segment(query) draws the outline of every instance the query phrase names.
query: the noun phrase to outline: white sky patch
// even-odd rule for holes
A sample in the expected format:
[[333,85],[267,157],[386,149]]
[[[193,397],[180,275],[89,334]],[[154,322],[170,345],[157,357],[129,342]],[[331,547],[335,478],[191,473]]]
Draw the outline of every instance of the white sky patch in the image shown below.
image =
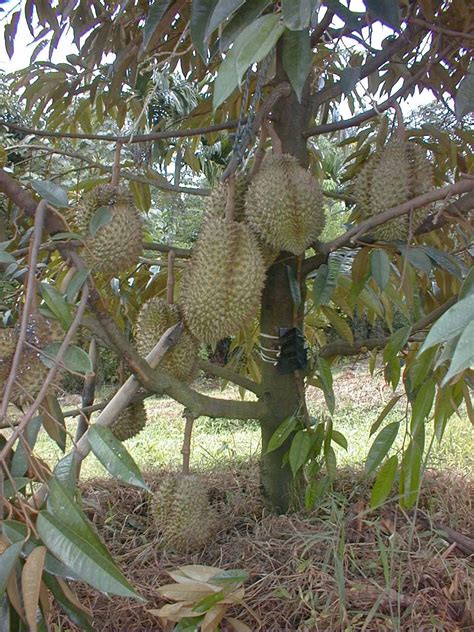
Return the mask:
[[[3,27],[5,23],[5,14],[0,14],[0,30],[2,31],[0,39],[0,70],[8,73],[25,68],[29,65],[31,56],[37,44],[33,42],[24,15],[24,0],[19,4],[17,0],[13,0],[8,4],[2,6],[8,16],[21,5],[21,15],[15,39],[14,55],[9,59],[5,49],[3,33]],[[383,39],[394,34],[392,30],[378,22],[370,28],[364,28],[361,33],[374,49],[379,49],[383,47]],[[68,30],[63,35],[57,48],[52,55],[51,62],[56,63],[64,62],[69,54],[78,54],[77,48],[73,42],[72,30]],[[416,88],[414,94],[410,96],[400,103],[405,114],[415,108],[435,100],[432,91],[425,90],[421,92]],[[343,99],[338,108],[340,114],[344,119],[352,116],[347,100]],[[352,11],[365,11],[363,0],[351,0],[349,4]],[[38,55],[37,61],[49,61],[49,46],[46,46]],[[359,47],[354,40],[345,38],[348,48],[355,45]],[[379,98],[377,94],[373,103],[382,102],[387,96]],[[367,90],[367,81],[362,81],[362,85]],[[393,92],[401,86],[401,82],[393,88]],[[367,106],[374,105],[367,98]],[[357,107],[356,112],[362,111],[361,107]],[[12,17],[7,17],[9,22]]]

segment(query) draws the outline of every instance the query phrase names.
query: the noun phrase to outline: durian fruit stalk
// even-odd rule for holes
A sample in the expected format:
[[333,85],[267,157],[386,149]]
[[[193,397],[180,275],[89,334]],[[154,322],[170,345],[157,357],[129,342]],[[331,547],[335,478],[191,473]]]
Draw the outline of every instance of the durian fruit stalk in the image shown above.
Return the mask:
[[250,227],[267,243],[275,249],[288,251],[296,255],[301,255],[317,238],[322,232],[325,222],[323,198],[318,181],[306,170],[301,167],[295,157],[285,154],[279,156],[268,154],[253,179],[247,191],[245,206],[246,219]]
[[235,334],[255,316],[259,307],[265,276],[265,264],[255,237],[246,225],[231,220],[215,219],[206,222],[198,238],[189,264],[184,273],[182,284],[182,305],[187,324],[191,332],[200,340],[209,344],[213,344],[224,338]]
[[124,441],[137,435],[145,428],[147,419],[146,410],[145,405],[143,401],[138,401],[131,404],[125,408],[111,425],[110,428],[116,438],[120,441]]
[[[133,203],[132,196],[126,189],[109,185],[101,185],[96,187],[82,198],[76,209],[75,221],[77,228],[84,236],[85,245],[83,255],[87,264],[94,273],[100,273],[106,276],[118,275],[137,263],[142,246],[143,229],[140,215]],[[91,221],[98,211],[104,214],[105,222],[94,231],[94,220],[91,228]],[[107,210],[110,215],[107,219]]]
[[200,550],[209,542],[216,532],[217,522],[216,516],[209,504],[208,489],[203,480],[194,475],[187,475],[178,477],[169,477],[164,480],[154,495],[151,508],[152,516],[157,529],[161,534],[165,546],[181,552],[187,552]]
[[[167,329],[182,320],[180,308],[177,304],[169,304],[161,298],[155,297],[145,302],[139,313],[135,327],[135,337],[137,349],[142,356],[146,356],[158,342]],[[159,364],[159,369],[169,373],[181,381],[188,382],[192,381],[196,375],[197,369],[199,345],[195,338],[186,327],[182,332],[176,345],[170,349]]]
[[[382,149],[371,156],[364,166],[356,180],[354,187],[354,195],[357,201],[357,210],[360,217],[364,220],[377,215],[388,209],[399,205],[427,192],[433,188],[433,178],[432,167],[423,149],[413,142],[396,140],[390,142]],[[423,207],[412,212],[395,218],[376,227],[369,232],[377,239],[386,241],[404,240],[420,226],[427,214],[429,207]]]

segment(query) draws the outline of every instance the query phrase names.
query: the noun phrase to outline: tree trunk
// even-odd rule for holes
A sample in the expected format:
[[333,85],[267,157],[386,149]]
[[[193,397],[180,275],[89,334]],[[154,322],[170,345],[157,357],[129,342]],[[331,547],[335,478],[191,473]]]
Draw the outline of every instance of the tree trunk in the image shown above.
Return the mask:
[[[280,448],[268,454],[266,452],[269,440],[282,421],[300,410],[301,400],[295,373],[280,375],[273,364],[262,361],[262,379],[263,395],[270,411],[269,415],[261,421],[262,445],[261,475],[262,491],[267,507],[272,511],[279,513],[287,512],[291,508],[299,505],[299,497],[300,485],[294,480],[288,464],[282,465],[282,457],[289,449],[294,435],[290,435]],[[296,272],[297,257],[289,253],[282,253],[277,262],[269,268],[263,294],[260,325],[262,334],[277,336],[279,327],[294,327],[295,310],[290,288],[287,266],[292,266]],[[288,97],[280,99],[272,112],[274,128],[281,141],[283,153],[295,155],[304,167],[308,166],[309,156],[305,140],[301,132],[307,128],[310,114],[309,89],[307,85],[300,104],[297,99],[296,95],[293,91]],[[278,50],[276,82],[288,81],[281,64]],[[272,348],[277,346],[277,341],[265,336],[260,339],[263,346]],[[304,298],[304,278],[300,287]],[[302,316],[303,300],[298,316]],[[299,325],[302,319],[298,318]]]

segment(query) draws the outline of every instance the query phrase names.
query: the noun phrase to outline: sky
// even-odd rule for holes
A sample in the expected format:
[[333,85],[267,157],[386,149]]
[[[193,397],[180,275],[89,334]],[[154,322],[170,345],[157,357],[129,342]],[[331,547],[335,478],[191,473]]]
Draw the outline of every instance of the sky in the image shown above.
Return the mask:
[[[30,44],[32,38],[22,12],[15,40],[15,51],[13,57],[9,59],[5,49],[3,33],[4,23],[0,15],[0,69],[7,73],[23,68],[29,64],[30,56],[36,44]],[[59,47],[53,54],[52,61],[56,63],[64,61],[68,54],[78,52],[72,42],[72,37],[67,33],[62,37]],[[402,108],[405,113],[434,99],[433,93],[425,90],[421,93],[417,92],[402,103]],[[392,30],[377,22],[372,29],[372,40],[371,45],[376,49],[381,48],[382,41],[389,35],[393,34]],[[24,0],[11,0],[2,6],[8,12],[15,9],[19,4],[24,5]],[[339,111],[343,119],[352,116],[346,101],[341,103]],[[351,0],[350,5],[351,10],[358,11],[365,11],[362,0]],[[47,60],[47,49],[38,56],[37,60]],[[353,42],[348,40],[348,44]]]

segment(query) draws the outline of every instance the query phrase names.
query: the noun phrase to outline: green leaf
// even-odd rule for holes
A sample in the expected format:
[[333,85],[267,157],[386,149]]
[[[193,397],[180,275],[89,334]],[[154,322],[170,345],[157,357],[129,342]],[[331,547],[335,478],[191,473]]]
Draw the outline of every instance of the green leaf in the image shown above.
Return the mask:
[[221,53],[225,53],[241,32],[258,17],[270,2],[270,0],[252,0],[252,2],[246,2],[236,13],[225,26],[221,35],[219,42],[219,46]]
[[389,424],[379,432],[370,448],[365,465],[365,474],[370,475],[378,466],[386,456],[393,444],[398,434],[400,423],[398,422],[394,422]]
[[312,440],[308,431],[304,430],[300,430],[294,435],[289,452],[289,463],[294,478],[300,469],[306,462],[312,445]]
[[279,448],[286,440],[294,430],[297,426],[298,422],[296,417],[293,415],[283,421],[278,427],[273,434],[269,442],[267,447],[266,454],[267,454]]
[[324,455],[327,474],[330,479],[333,480],[337,477],[337,461],[335,452],[331,445],[325,451],[325,455]]
[[66,445],[66,434],[65,419],[61,407],[57,398],[53,394],[48,394],[43,404],[44,409],[43,420],[43,426],[47,433],[56,443],[63,453],[64,453]]
[[474,293],[474,267],[472,267],[464,280],[459,293],[459,300],[463,299]]
[[460,337],[454,352],[450,367],[441,384],[443,386],[449,382],[454,377],[466,369],[474,367],[474,320],[472,320],[466,327]]
[[342,338],[352,345],[353,343],[353,333],[351,328],[347,322],[343,317],[339,315],[337,311],[327,306],[321,306],[321,310],[331,324]]
[[343,92],[346,96],[349,96],[357,84],[360,78],[361,67],[359,66],[356,67],[348,66],[344,68],[341,74],[340,84]]
[[416,390],[427,378],[432,370],[433,361],[437,350],[433,347],[415,358],[414,362],[410,366],[406,379],[407,383],[409,383],[409,390]]
[[89,275],[89,270],[85,269],[78,269],[74,274],[68,284],[66,291],[66,299],[69,304],[74,303],[80,290],[87,279]]
[[107,427],[94,424],[89,429],[87,435],[92,451],[104,467],[117,479],[144,489],[150,491],[144,481],[140,471],[137,465],[129,453],[120,441],[116,439],[111,430]]
[[410,335],[411,331],[411,326],[408,325],[397,330],[391,335],[389,340],[387,344],[384,349],[383,356],[384,362],[389,363],[404,347]]
[[322,264],[317,270],[314,278],[313,293],[314,305],[317,307],[329,304],[336,285],[340,268],[340,263],[335,260],[330,258],[328,264]]
[[100,228],[105,225],[109,223],[112,218],[112,213],[110,207],[106,206],[100,206],[95,212],[92,216],[89,223],[89,233],[94,236]]
[[72,496],[74,496],[76,489],[76,478],[75,474],[76,470],[76,463],[77,459],[73,451],[59,460],[53,470],[54,477],[61,483],[67,492]]
[[66,190],[52,182],[47,180],[35,180],[31,182],[32,188],[44,199],[53,205],[59,208],[64,208],[69,206],[68,198],[68,194]]
[[419,488],[421,476],[422,454],[422,448],[417,441],[411,441],[403,456],[400,473],[399,489],[401,498],[400,503],[404,508],[409,509],[415,504]]
[[210,18],[216,6],[218,0],[194,0],[191,4],[191,13],[190,30],[192,42],[204,61],[207,59],[206,33]]
[[90,585],[103,593],[135,598],[142,600],[109,557],[101,556],[95,547],[74,530],[46,511],[41,511],[38,516],[36,526],[41,539],[51,552],[62,562],[73,569],[77,576]]
[[395,30],[400,30],[401,22],[401,16],[399,0],[363,0],[368,12],[383,23]]
[[86,615],[84,611],[79,608],[66,597],[59,583],[55,577],[46,574],[42,577],[44,582],[53,595],[55,600],[55,605],[58,605],[68,618],[73,623],[83,632],[94,632],[90,622],[90,618]]
[[474,317],[474,293],[459,301],[446,312],[435,322],[418,353],[419,355],[434,345],[447,341],[461,334]]
[[244,4],[245,0],[218,0],[217,4],[209,19],[204,39],[207,40],[216,28],[219,26],[235,12],[240,6]]
[[30,479],[26,477],[13,477],[13,482],[9,479],[5,480],[3,484],[3,494],[5,498],[9,499],[14,497],[17,492],[21,492],[30,481]]
[[171,3],[171,0],[154,0],[149,8],[143,31],[143,40],[142,49],[146,49],[156,29]]
[[219,592],[208,595],[201,599],[192,607],[195,612],[202,613],[207,612],[210,608],[221,601],[225,598],[225,594],[223,591],[219,591]]
[[315,505],[324,495],[329,485],[330,481],[329,477],[325,477],[318,480],[311,480],[306,489],[305,494],[305,509],[313,509]]
[[412,414],[410,426],[412,434],[415,436],[424,424],[431,410],[433,403],[436,389],[434,379],[430,379],[421,386],[412,407]]
[[336,430],[332,430],[332,441],[333,441],[345,450],[347,451],[348,449],[348,443],[346,437],[340,432]]
[[303,89],[312,67],[312,54],[309,31],[308,29],[303,30],[293,31],[286,29],[283,35],[283,65],[292,86],[297,96],[299,103],[301,100]]
[[326,404],[330,413],[333,414],[335,409],[335,397],[333,389],[333,381],[331,369],[329,364],[327,360],[318,356],[317,361],[318,368],[319,372],[319,377],[323,388],[323,392],[325,397]]
[[378,429],[385,418],[392,409],[396,404],[403,396],[403,394],[399,394],[401,395],[394,396],[386,405],[381,412],[376,420],[372,425],[370,431],[369,436],[372,436]]
[[283,19],[286,26],[293,31],[300,31],[303,29],[307,29],[311,24],[311,19],[319,4],[318,0],[282,0],[282,5]]
[[279,14],[273,13],[262,16],[247,26],[237,38],[233,46],[220,66],[214,85],[213,107],[215,109],[225,101],[239,84],[244,73],[252,63],[256,63],[262,60],[274,47],[285,27],[279,23]]
[[213,576],[208,582],[212,584],[223,585],[243,583],[249,579],[249,575],[246,571],[239,569],[231,569],[222,571]]
[[9,253],[3,250],[0,250],[0,263],[3,264],[9,264],[16,263],[16,259]]
[[455,112],[457,120],[461,121],[464,116],[469,113],[474,111],[474,62],[471,61],[466,75],[459,84],[455,98]]
[[396,455],[393,455],[387,460],[381,468],[376,478],[373,486],[371,492],[370,506],[374,508],[382,504],[387,498],[391,491],[396,477],[398,466],[398,459]]
[[300,286],[296,277],[294,267],[286,265],[290,289],[291,294],[294,306],[297,310],[301,304],[301,293]]
[[43,419],[42,416],[38,416],[30,420],[23,434],[23,438],[29,447],[27,451],[23,441],[19,441],[15,450],[10,467],[10,472],[13,477],[22,477],[28,469],[29,461],[29,454],[34,448]]
[[379,249],[373,249],[370,256],[371,275],[379,287],[382,292],[389,282],[391,265],[389,257],[385,250]]
[[[82,349],[74,345],[69,345],[63,357],[62,362],[68,370],[85,374],[93,371],[92,363],[87,353]],[[41,361],[50,369],[54,364],[54,358],[56,357],[62,342],[54,342],[45,347],[40,354]]]
[[23,546],[23,542],[24,541],[12,544],[0,555],[0,596],[1,598],[6,589],[10,575],[14,568],[17,562]]
[[39,286],[40,293],[46,304],[51,311],[61,323],[64,329],[67,330],[70,326],[73,319],[70,307],[60,292],[54,286],[42,281]]
[[458,279],[462,279],[462,274],[463,266],[462,262],[455,257],[455,256],[428,246],[423,246],[423,249],[432,261],[438,266],[446,270]]

